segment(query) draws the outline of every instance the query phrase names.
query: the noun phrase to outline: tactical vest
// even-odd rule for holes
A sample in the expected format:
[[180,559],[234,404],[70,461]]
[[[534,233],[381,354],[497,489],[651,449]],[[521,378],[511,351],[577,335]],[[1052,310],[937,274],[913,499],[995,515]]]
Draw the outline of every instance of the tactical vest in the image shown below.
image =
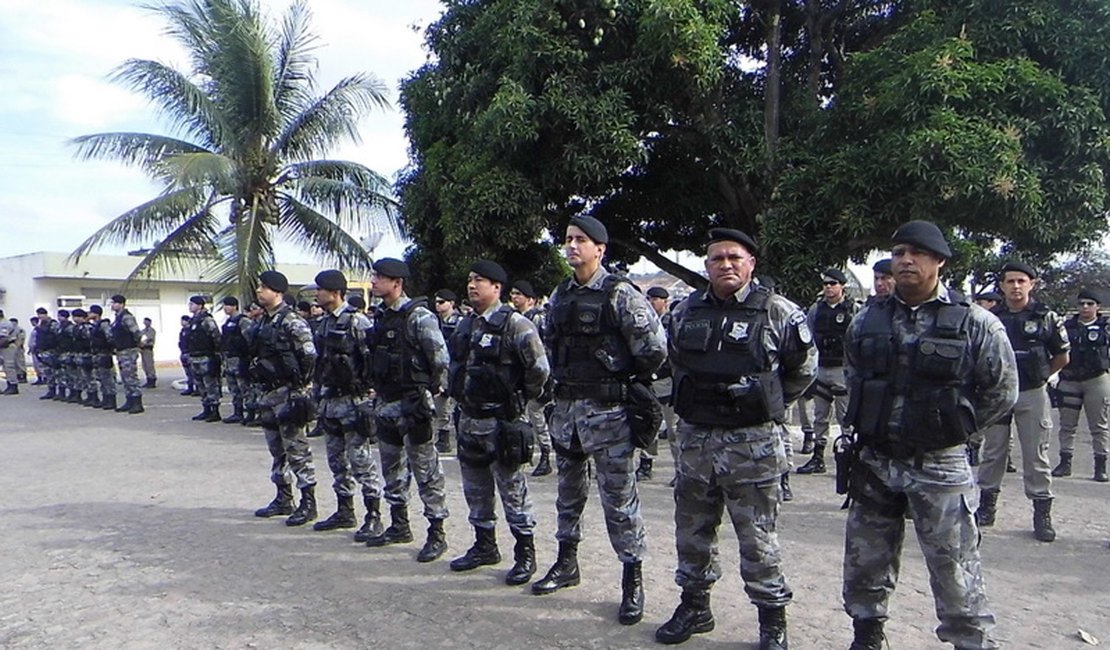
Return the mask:
[[60,327],[59,336],[59,340],[58,351],[62,353],[71,353],[75,352],[77,347],[76,342],[76,324],[70,320]]
[[835,306],[831,306],[824,300],[817,301],[813,335],[815,345],[819,353],[819,365],[823,367],[839,367],[843,365],[845,352],[844,341],[847,330],[852,318],[849,308],[850,302],[846,298]]
[[1097,377],[1110,370],[1110,320],[1105,316],[1098,316],[1095,321],[1087,324],[1081,324],[1076,315],[1066,320],[1065,325],[1071,345],[1070,362],[1060,371],[1061,379],[1072,381],[1084,381]]
[[90,333],[90,341],[92,352],[99,355],[109,354],[113,354],[113,345],[110,336],[111,333],[110,324],[105,328],[106,320],[101,320],[94,325]]
[[38,326],[35,345],[38,352],[52,352],[57,350],[59,343],[59,336],[56,327],[56,321],[51,320]]
[[325,314],[316,332],[316,343],[318,354],[317,376],[321,387],[327,390],[329,396],[361,394],[364,382],[364,368],[362,352],[359,348],[355,330],[352,326],[356,309],[346,306],[337,318],[332,314]]
[[685,421],[706,426],[747,426],[783,420],[785,409],[781,380],[767,352],[764,334],[770,325],[767,306],[771,293],[767,288],[754,286],[744,302],[706,300],[707,289],[695,292],[690,298],[672,344],[674,352],[670,359],[673,376],[672,396],[675,410]]
[[198,312],[191,320],[187,328],[186,343],[188,354],[192,357],[203,357],[214,356],[218,351],[212,337],[209,332],[203,325],[205,321],[212,318],[208,312]]
[[548,320],[552,353],[552,375],[556,383],[556,396],[573,399],[590,398],[605,401],[616,401],[622,399],[624,387],[633,372],[634,366],[631,352],[621,332],[619,318],[612,305],[612,296],[618,285],[628,280],[615,274],[604,277],[602,290],[570,289],[570,278],[561,283],[556,290]]
[[91,341],[92,336],[93,324],[86,321],[87,322],[75,326],[74,331],[74,337],[73,341],[74,347],[73,352],[80,354],[88,354],[92,352]]
[[241,322],[243,318],[243,314],[239,313],[229,317],[224,323],[221,328],[221,348],[228,358],[245,358],[249,353],[249,348],[248,343],[241,329]]
[[416,308],[424,305],[424,300],[412,300],[399,310],[383,308],[377,316],[373,331],[371,348],[373,352],[372,375],[376,391],[387,401],[398,401],[406,393],[428,387],[432,379],[429,365],[418,342],[410,339],[408,323],[411,315]]
[[[953,304],[930,303],[918,309],[936,309],[936,317],[932,328],[910,344],[895,338],[893,319],[899,302],[889,297],[875,302],[865,313],[856,338],[850,342],[854,367],[846,422],[852,425],[863,443],[896,458],[919,457],[921,453],[964,444],[977,427],[972,402],[974,365],[967,326],[971,306],[963,295],[949,291]],[[902,399],[901,415],[897,422],[891,422],[892,405],[897,396]]]
[[451,363],[449,371],[449,383],[451,394],[470,417],[499,417],[513,420],[522,410],[522,400],[524,368],[511,346],[505,331],[514,311],[511,306],[503,305],[485,320],[473,313],[461,320],[456,329],[451,348]]
[[1047,338],[1052,334],[1048,329],[1045,317],[1049,311],[1048,305],[1038,302],[1033,302],[1020,312],[1011,312],[1003,302],[991,310],[1001,321],[1005,327],[1016,357],[1019,379],[1019,390],[1033,389],[1045,385],[1050,375],[1050,355],[1047,344]]
[[112,326],[112,338],[114,348],[119,351],[136,348],[138,344],[138,334],[131,331],[124,323],[124,316],[131,314],[126,310],[122,310],[117,313]]
[[283,304],[271,319],[263,318],[252,343],[252,354],[251,375],[266,388],[271,389],[284,385],[301,385],[306,378],[302,377],[295,349],[295,342],[290,332],[281,326],[292,313],[292,308]]

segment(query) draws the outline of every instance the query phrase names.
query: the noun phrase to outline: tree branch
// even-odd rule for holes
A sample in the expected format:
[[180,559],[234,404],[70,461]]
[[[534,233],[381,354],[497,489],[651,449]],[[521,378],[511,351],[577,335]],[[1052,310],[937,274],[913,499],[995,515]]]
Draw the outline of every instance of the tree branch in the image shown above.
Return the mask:
[[668,258],[657,250],[639,242],[622,239],[613,239],[613,243],[633,251],[650,261],[665,272],[679,279],[694,289],[701,289],[707,286],[708,282],[706,278]]

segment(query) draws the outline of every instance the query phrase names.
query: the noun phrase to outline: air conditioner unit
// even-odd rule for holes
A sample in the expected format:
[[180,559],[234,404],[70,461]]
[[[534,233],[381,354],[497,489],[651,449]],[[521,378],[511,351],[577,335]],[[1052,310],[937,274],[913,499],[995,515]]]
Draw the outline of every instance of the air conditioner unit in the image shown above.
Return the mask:
[[83,295],[63,295],[56,298],[56,303],[58,308],[66,308],[66,309],[82,307],[87,297]]

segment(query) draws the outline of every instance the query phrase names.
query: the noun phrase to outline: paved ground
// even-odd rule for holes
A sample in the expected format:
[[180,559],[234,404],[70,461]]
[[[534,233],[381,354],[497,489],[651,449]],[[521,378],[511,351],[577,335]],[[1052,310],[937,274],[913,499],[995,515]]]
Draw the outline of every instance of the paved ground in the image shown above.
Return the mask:
[[[349,541],[350,530],[321,533],[250,515],[272,497],[268,455],[259,429],[190,422],[199,404],[167,387],[147,392],[147,414],[130,417],[36,398],[41,391],[24,386],[20,396],[0,398],[0,586],[0,648],[351,648],[381,645],[403,648],[634,648],[654,646],[653,630],[668,618],[676,603],[669,461],[642,488],[652,554],[645,566],[647,610],[644,622],[629,628],[615,624],[620,568],[608,544],[595,493],[587,508],[581,586],[541,598],[500,582],[510,562],[462,575],[449,572],[446,559],[426,565],[414,562],[418,544],[371,550]],[[1089,437],[1077,460],[1077,477],[1056,481],[1058,542],[1042,545],[1031,538],[1029,503],[1023,498],[1019,475],[1007,475],[997,526],[984,535],[983,552],[988,589],[999,620],[998,637],[1011,648],[1083,648],[1079,628],[1110,643],[1109,485],[1092,483]],[[839,603],[843,521],[831,475],[793,478],[797,499],[784,507],[781,526],[788,575],[796,595],[789,613],[792,648],[845,648],[850,640],[850,624]],[[903,574],[888,632],[892,649],[938,648],[932,602],[918,547],[910,540],[904,552]],[[722,561],[731,568],[712,594],[717,630],[686,643],[689,648],[755,648],[755,612],[744,596],[738,576],[736,542],[730,530],[723,533]],[[531,483],[538,514],[538,553],[542,573],[554,559],[554,475]],[[455,459],[445,459],[451,511],[448,558],[462,553],[471,542]],[[314,440],[323,515],[335,508],[321,439]],[[511,557],[511,536],[500,528],[503,555]]]

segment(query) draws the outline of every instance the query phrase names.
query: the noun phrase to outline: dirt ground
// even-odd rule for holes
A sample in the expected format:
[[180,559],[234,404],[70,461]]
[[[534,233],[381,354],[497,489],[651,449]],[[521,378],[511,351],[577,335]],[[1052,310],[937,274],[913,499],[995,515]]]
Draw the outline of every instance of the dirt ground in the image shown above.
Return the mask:
[[[145,415],[129,416],[36,399],[43,391],[23,385],[20,396],[0,397],[0,648],[165,648],[638,648],[654,646],[653,633],[677,605],[669,458],[660,461],[653,479],[641,485],[651,552],[645,564],[647,607],[643,623],[626,628],[615,623],[621,571],[606,537],[595,492],[590,498],[580,553],[582,585],[540,598],[501,582],[510,564],[512,539],[503,523],[498,531],[505,562],[464,574],[451,573],[446,563],[472,543],[455,458],[444,458],[451,515],[447,525],[450,550],[444,559],[426,565],[414,562],[424,527],[413,507],[418,543],[373,550],[351,542],[350,531],[317,532],[251,516],[253,510],[270,501],[269,459],[260,429],[191,422],[199,402],[180,395],[168,386],[147,392]],[[1023,497],[1020,474],[1007,474],[997,524],[984,535],[982,547],[988,592],[999,621],[997,637],[1008,648],[1084,648],[1078,629],[1110,644],[1110,485],[1091,482],[1090,438],[1081,432],[1075,477],[1055,480],[1057,542],[1044,545],[1031,537],[1031,504]],[[796,597],[788,612],[791,648],[846,648],[852,629],[839,601],[844,516],[830,475],[793,478],[796,500],[784,506],[779,525],[787,575]],[[891,649],[939,648],[930,590],[917,544],[907,539],[900,584],[887,628]],[[717,628],[684,644],[690,648],[756,648],[756,616],[738,580],[736,540],[728,526],[722,529],[721,562],[730,569],[712,592]],[[554,475],[530,482],[537,511],[537,551],[541,574],[555,558]],[[335,509],[322,438],[313,440],[322,517]]]

